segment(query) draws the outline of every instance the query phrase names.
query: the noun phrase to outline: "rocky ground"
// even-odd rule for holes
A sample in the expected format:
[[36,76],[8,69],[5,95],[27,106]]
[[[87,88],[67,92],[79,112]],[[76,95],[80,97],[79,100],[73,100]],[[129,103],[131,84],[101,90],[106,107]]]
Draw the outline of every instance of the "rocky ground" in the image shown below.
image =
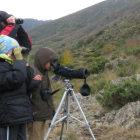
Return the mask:
[[[109,112],[108,111],[102,108],[95,98],[90,96],[84,97],[79,93],[76,96],[87,120],[90,124],[90,127],[96,139],[97,140],[136,140],[140,139],[140,137],[138,133],[140,132],[140,129],[137,129],[138,124],[139,126],[140,120],[140,103],[139,101],[131,103],[128,104],[119,110],[115,111],[116,110]],[[94,139],[92,138],[89,130],[86,126],[86,125],[79,122],[70,118],[69,123],[69,130],[66,130],[66,124],[65,124],[63,136],[62,140],[90,140]],[[83,118],[78,108],[78,106],[72,96],[71,95],[70,106],[70,115],[73,116],[79,120],[84,122]],[[60,122],[54,126],[49,135],[49,140],[58,140],[60,139],[61,127],[62,123]],[[60,111],[59,115],[58,115],[56,120],[62,118],[64,111],[64,103]],[[136,134],[131,134],[133,130]]]

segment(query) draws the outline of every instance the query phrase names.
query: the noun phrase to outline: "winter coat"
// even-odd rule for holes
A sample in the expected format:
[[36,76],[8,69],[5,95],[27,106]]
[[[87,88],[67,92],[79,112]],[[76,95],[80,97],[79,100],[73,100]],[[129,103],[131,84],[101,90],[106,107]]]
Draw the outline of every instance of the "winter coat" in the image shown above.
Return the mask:
[[52,96],[50,97],[48,101],[43,101],[40,93],[41,89],[46,89],[50,88],[51,89],[50,81],[48,75],[47,71],[46,71],[43,69],[45,65],[46,64],[55,60],[59,59],[59,57],[52,49],[48,48],[41,48],[36,54],[35,56],[35,60],[33,65],[31,66],[34,70],[34,75],[38,74],[43,76],[42,80],[42,84],[39,87],[32,90],[32,96],[31,101],[33,109],[34,115],[35,122],[36,121],[48,120],[52,119],[55,112],[54,103],[53,105],[53,100]]
[[[33,81],[32,76],[33,71],[29,66],[27,69],[26,64],[27,63],[21,60],[16,60],[13,62],[8,58],[6,54],[4,54],[4,57],[1,57],[2,54],[0,54],[0,126],[7,126],[11,125],[20,124],[33,121],[33,113],[30,100],[26,93],[27,93],[27,87],[31,87],[29,89],[37,86],[39,84],[38,80],[37,82],[31,82]],[[32,85],[33,83],[34,85],[34,86]]]

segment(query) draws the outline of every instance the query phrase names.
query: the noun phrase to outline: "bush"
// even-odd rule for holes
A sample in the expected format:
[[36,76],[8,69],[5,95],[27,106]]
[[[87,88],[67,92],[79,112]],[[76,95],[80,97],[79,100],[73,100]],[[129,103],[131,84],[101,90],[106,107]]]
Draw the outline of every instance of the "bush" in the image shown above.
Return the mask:
[[112,52],[116,49],[116,46],[110,45],[106,46],[105,45],[102,49],[101,55],[102,53],[102,55],[111,53]]
[[130,63],[126,62],[119,62],[119,65],[120,67],[117,72],[118,74],[118,76],[122,77],[134,75],[136,72],[136,71],[139,67],[139,63],[135,62],[128,62]]
[[94,57],[98,57],[101,56],[101,52],[102,51],[98,50],[94,52],[92,56]]
[[113,70],[113,63],[107,63],[106,66],[106,68],[111,70],[112,68]]
[[89,72],[92,73],[96,73],[96,74],[104,70],[105,65],[108,61],[107,57],[101,56],[99,57],[97,57],[93,59],[93,65],[90,69],[89,67]]
[[138,81],[134,78],[130,79],[132,80],[129,79],[125,80],[121,83],[116,85],[117,84],[112,84],[104,86],[104,92],[97,95],[96,94],[96,98],[103,106],[112,107],[110,108],[115,108],[115,107],[119,108],[130,102],[132,102],[137,101],[140,97],[140,82]]
[[118,58],[118,55],[117,54],[113,54],[111,57],[112,60]]
[[100,31],[96,34],[97,37],[101,35],[106,31],[102,30]]
[[80,64],[75,63],[69,63],[65,65],[66,67],[74,69],[73,68],[78,65]]
[[76,43],[76,48],[81,48],[84,44],[84,40],[79,40],[77,44]]
[[140,57],[140,46],[135,46],[135,47],[127,49],[126,52],[127,55],[133,55],[137,57]]
[[86,44],[90,44],[94,39],[94,37],[93,36],[89,36],[86,41],[85,44],[86,46]]

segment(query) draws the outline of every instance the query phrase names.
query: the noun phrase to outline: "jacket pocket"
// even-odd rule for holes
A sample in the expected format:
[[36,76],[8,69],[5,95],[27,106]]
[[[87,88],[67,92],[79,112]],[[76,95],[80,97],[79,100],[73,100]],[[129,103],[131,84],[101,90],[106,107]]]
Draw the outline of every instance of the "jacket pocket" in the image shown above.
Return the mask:
[[19,119],[30,116],[32,115],[31,104],[28,98],[29,97],[23,97],[25,98],[15,99],[11,101],[9,101],[7,102],[9,111],[9,116],[10,114],[11,118],[15,119]]

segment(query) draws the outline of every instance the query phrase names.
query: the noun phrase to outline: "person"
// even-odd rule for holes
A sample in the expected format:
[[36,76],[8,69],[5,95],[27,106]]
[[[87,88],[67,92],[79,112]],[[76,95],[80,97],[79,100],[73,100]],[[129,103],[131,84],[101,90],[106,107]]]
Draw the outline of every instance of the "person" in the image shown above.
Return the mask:
[[[41,82],[41,77],[40,79],[38,77],[33,79],[33,69],[28,66],[26,66],[26,62],[22,60],[22,56],[21,52],[22,48],[21,48],[16,40],[10,37],[1,34],[0,39],[0,140],[6,140],[7,138],[7,128],[9,128],[9,140],[26,140],[26,123],[28,122],[32,122],[33,120],[33,113],[31,105],[31,103],[27,94],[27,91],[29,91],[38,86]],[[39,79],[39,80],[33,80],[35,79]]]
[[[17,40],[20,46],[26,47],[29,51],[29,52],[31,51],[32,47],[32,43],[31,39],[25,30],[23,29],[22,25],[17,24],[14,16],[4,11],[0,11],[0,35],[6,35],[13,38]],[[29,59],[30,53],[29,54],[25,53],[27,54],[23,54],[23,58],[28,64],[29,66]]]
[[13,38],[17,40],[20,46],[23,46],[27,48],[31,51],[32,43],[31,39],[27,33],[23,28],[22,25],[17,24],[14,16],[4,11],[0,11],[0,20],[1,26],[0,35],[6,35]]
[[32,96],[31,101],[33,109],[34,118],[34,122],[31,122],[27,124],[27,131],[29,140],[43,140],[47,129],[46,125],[47,123],[49,128],[49,124],[48,124],[53,117],[55,113],[55,110],[52,97],[50,96],[48,100],[46,101],[42,95],[41,92],[43,90],[49,90],[49,88],[51,92],[51,86],[50,81],[48,76],[48,72],[51,68],[51,62],[55,61],[55,60],[59,59],[59,57],[55,52],[55,51],[50,48],[45,47],[40,49],[36,52],[34,63],[31,67],[34,69],[34,75],[39,74],[37,75],[42,75],[42,83],[39,87],[32,90]]

